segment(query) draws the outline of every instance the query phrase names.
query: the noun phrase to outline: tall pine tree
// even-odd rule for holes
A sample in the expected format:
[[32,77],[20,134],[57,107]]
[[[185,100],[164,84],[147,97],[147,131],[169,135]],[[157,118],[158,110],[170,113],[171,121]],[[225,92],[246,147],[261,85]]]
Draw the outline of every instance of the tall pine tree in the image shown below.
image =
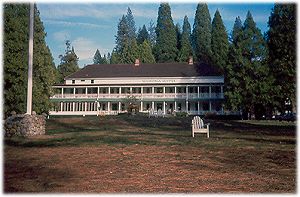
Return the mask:
[[138,44],[142,44],[145,40],[149,40],[149,34],[145,25],[143,25],[142,29],[139,29],[137,38],[137,42]]
[[101,64],[102,58],[100,53],[98,49],[97,49],[94,56],[93,61],[94,64]]
[[127,20],[125,16],[123,15],[118,24],[118,28],[116,38],[116,42],[115,51],[117,54],[121,54],[125,47],[126,44],[127,46],[130,41],[129,40],[129,28]]
[[155,59],[152,53],[152,51],[151,46],[148,40],[146,40],[141,44],[139,46],[139,59],[141,63],[155,63]]
[[126,17],[126,19],[128,27],[128,37],[131,42],[132,40],[136,39],[136,28],[134,18],[131,10],[128,6]]
[[242,110],[245,118],[251,118],[253,113],[257,119],[266,114],[266,110],[272,101],[271,95],[273,79],[270,75],[268,67],[266,64],[267,51],[266,44],[260,31],[257,27],[249,11],[243,26],[241,29],[241,23],[239,18],[236,20],[233,31],[232,38],[232,45],[230,46],[228,59],[229,63],[226,69],[225,76],[225,80],[227,88],[226,91],[226,96],[228,97],[228,101],[233,109],[238,109]]
[[[181,32],[181,28],[179,23],[177,23],[175,27],[176,37],[177,43],[176,47],[177,45],[177,50],[179,51],[181,47],[181,35],[182,37]],[[177,61],[178,59],[178,54],[176,59]]]
[[154,50],[155,57],[157,62],[174,62],[176,59],[178,50],[177,48],[177,44],[176,33],[171,14],[171,9],[168,3],[161,3],[158,12],[158,14],[156,32],[157,37],[156,44]]
[[65,54],[61,55],[59,55],[60,60],[61,58],[61,63],[59,64],[57,68],[60,75],[60,82],[63,82],[65,77],[79,70],[78,62],[79,58],[77,56],[73,47],[71,47],[71,42],[68,40],[65,42],[66,46]]
[[104,53],[103,58],[101,55],[98,49],[97,49],[94,56],[93,60],[94,64],[108,64],[108,61],[105,54]]
[[[27,79],[28,67],[28,52],[29,18],[29,4],[4,4],[4,41],[3,58],[4,62],[4,112],[7,116],[11,111],[15,111],[18,113],[22,113],[26,112]],[[51,85],[53,85],[56,81],[57,74],[51,53],[45,41],[46,34],[36,6],[34,6],[34,37],[33,60],[33,110],[39,113],[43,112],[48,113],[51,106],[49,98],[52,93]]]
[[215,13],[212,23],[212,41],[211,39],[212,59],[213,65],[217,66],[219,70],[223,73],[226,65],[229,45],[227,33],[220,14],[218,10]]
[[156,43],[156,28],[154,22],[151,20],[149,24],[148,30],[149,32],[149,38],[152,49]]
[[194,55],[193,54],[191,43],[191,27],[187,16],[184,17],[183,26],[181,40],[180,45],[180,49],[178,57],[178,61],[181,62],[187,62],[190,56]]
[[116,44],[114,57],[113,62],[116,63],[128,64],[133,63],[138,56],[138,48],[136,38],[136,32],[135,24],[132,12],[131,11],[128,7],[128,11],[126,16],[123,15],[119,22],[118,27],[116,38]]
[[245,74],[242,69],[243,61],[242,51],[241,44],[243,36],[243,27],[242,22],[239,17],[237,17],[234,24],[233,30],[231,33],[231,42],[228,55],[226,68],[224,72],[225,82],[225,92],[226,104],[227,108],[231,110],[238,111],[242,109],[243,99],[242,94],[243,88],[243,78]]
[[[277,102],[275,105],[282,113],[285,110],[289,110],[296,111],[296,40],[296,4],[275,4],[268,22],[269,28],[267,35],[267,42],[269,50],[269,56],[268,63],[275,78],[275,88],[277,92],[274,96]],[[290,101],[292,105],[292,109],[286,109],[285,102]]]
[[192,43],[194,50],[195,56],[197,61],[201,61],[203,62],[210,63],[211,61],[212,52],[211,45],[211,31],[212,27],[211,23],[211,19],[208,8],[207,4],[205,4],[199,3],[196,10],[193,28],[192,39]]

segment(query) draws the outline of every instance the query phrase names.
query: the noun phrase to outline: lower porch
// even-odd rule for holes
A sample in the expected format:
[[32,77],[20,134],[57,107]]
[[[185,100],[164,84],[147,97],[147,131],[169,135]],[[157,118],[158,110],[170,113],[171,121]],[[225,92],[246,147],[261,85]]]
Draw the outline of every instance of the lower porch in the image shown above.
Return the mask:
[[[223,114],[223,107],[221,101],[140,101],[136,103],[138,112],[145,113],[149,113],[149,111],[155,111],[153,112],[161,111],[164,115],[173,114],[177,112],[184,112],[190,115],[203,115],[209,112],[219,114]],[[129,103],[124,102],[110,101],[105,102],[101,101],[86,101],[72,102],[65,101],[61,102],[54,102],[51,110],[48,115],[84,115],[116,115],[122,113],[127,113]]]

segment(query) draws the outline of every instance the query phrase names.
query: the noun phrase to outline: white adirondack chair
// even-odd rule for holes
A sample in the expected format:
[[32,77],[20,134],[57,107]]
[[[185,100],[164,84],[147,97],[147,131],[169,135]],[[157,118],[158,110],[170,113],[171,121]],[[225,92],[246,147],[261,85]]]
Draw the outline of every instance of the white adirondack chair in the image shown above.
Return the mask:
[[197,133],[205,133],[207,134],[207,138],[209,138],[209,122],[208,124],[204,124],[202,119],[198,116],[195,116],[192,121],[192,137],[194,137],[194,134]]

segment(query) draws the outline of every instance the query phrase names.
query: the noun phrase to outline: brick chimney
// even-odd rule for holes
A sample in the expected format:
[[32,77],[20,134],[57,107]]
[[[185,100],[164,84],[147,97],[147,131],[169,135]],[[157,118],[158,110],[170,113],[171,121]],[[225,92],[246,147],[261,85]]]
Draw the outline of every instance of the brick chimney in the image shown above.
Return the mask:
[[140,62],[138,58],[137,60],[136,58],[134,66],[140,66]]
[[191,56],[189,56],[188,64],[191,65],[193,65],[193,57]]

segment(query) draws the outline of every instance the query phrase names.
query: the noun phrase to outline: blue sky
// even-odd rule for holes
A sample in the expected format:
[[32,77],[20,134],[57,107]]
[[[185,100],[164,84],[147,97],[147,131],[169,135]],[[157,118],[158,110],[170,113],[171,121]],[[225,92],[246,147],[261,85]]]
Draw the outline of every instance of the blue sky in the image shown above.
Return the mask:
[[[40,16],[44,24],[45,30],[47,33],[46,41],[51,50],[56,66],[60,63],[58,56],[64,53],[65,47],[65,40],[70,40],[79,58],[79,66],[82,67],[86,64],[92,63],[92,58],[97,48],[102,55],[112,51],[115,45],[115,37],[117,30],[117,25],[123,14],[125,15],[129,6],[134,16],[137,29],[143,25],[148,26],[151,20],[156,24],[159,3],[145,3],[141,4],[125,3],[110,4],[106,3],[94,3],[78,4],[62,3],[58,4],[50,3],[38,3],[37,5],[40,12]],[[219,9],[224,23],[228,32],[231,32],[236,17],[240,16],[243,22],[248,10],[252,13],[255,22],[262,32],[266,32],[268,28],[267,23],[274,4],[270,3],[251,4],[239,3],[208,3],[210,14],[212,19],[216,9]],[[193,26],[196,7],[198,3],[170,3],[173,20],[175,24],[178,23],[182,26],[184,16],[187,15],[191,26]]]

